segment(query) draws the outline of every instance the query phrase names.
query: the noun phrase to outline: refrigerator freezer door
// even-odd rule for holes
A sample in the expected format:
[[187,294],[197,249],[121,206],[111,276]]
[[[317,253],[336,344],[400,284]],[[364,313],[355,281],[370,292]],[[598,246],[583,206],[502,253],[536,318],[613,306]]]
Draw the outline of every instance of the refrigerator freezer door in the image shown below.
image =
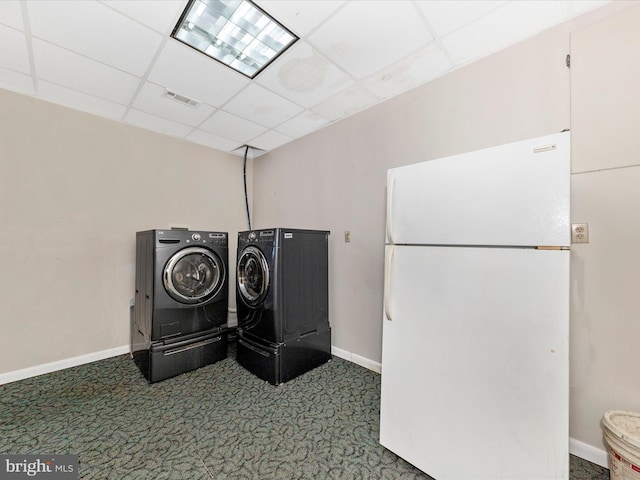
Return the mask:
[[570,202],[570,142],[569,131],[547,136],[389,170],[387,196],[387,243],[402,244],[512,245],[548,245],[565,246],[570,244],[569,206]]
[[568,479],[568,378],[569,252],[516,249],[447,247],[387,246],[387,257],[393,249],[393,256],[387,266],[387,291],[383,330],[380,443],[437,480],[467,480]]

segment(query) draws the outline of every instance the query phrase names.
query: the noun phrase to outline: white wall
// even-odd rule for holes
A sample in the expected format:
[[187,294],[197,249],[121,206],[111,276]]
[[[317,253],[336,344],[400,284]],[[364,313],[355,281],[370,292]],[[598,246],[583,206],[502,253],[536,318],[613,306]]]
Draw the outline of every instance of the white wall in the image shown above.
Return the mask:
[[0,251],[2,268],[0,278],[0,374],[129,345],[129,307],[134,295],[135,257],[135,231],[157,228],[169,228],[171,224],[187,225],[194,229],[230,231],[230,255],[235,259],[236,231],[245,228],[241,158],[6,91],[0,90]]
[[[333,345],[342,351],[363,357],[373,363],[381,362],[385,193],[386,172],[388,168],[570,129],[575,102],[590,103],[600,92],[590,92],[579,99],[571,96],[571,76],[581,73],[567,68],[564,60],[571,51],[571,32],[636,5],[632,2],[615,2],[363,112],[256,159],[254,185],[255,222],[257,227],[281,226],[330,229],[330,319],[333,329]],[[633,350],[627,342],[622,350],[611,334],[604,335],[606,311],[614,317],[618,335],[629,327],[633,339],[640,333],[637,323],[638,273],[635,262],[629,271],[608,248],[632,255],[637,248],[638,224],[633,211],[639,205],[637,194],[630,191],[635,179],[620,172],[600,177],[574,176],[574,221],[592,222],[592,244],[573,249],[572,291],[588,287],[590,300],[573,301],[571,434],[575,443],[593,451],[592,461],[606,463],[599,421],[604,408],[626,405],[640,409],[640,385],[616,376],[613,390],[603,371],[615,367],[629,371],[639,364],[640,349]],[[608,140],[599,138],[596,128],[571,133],[577,146],[586,140],[606,148]],[[617,58],[633,63],[638,46],[621,43]],[[593,127],[603,124],[604,118],[588,115],[580,120]],[[598,191],[607,181],[607,202],[598,202]],[[612,114],[606,120],[614,130],[619,117]],[[598,256],[586,268],[581,256]],[[351,243],[344,243],[344,230],[351,231]],[[589,372],[597,372],[597,383],[590,384]],[[627,234],[622,221],[635,223]],[[600,229],[615,224],[604,236]],[[573,157],[586,154],[578,148]],[[577,312],[578,305],[589,310]],[[637,74],[629,82],[637,81]]]

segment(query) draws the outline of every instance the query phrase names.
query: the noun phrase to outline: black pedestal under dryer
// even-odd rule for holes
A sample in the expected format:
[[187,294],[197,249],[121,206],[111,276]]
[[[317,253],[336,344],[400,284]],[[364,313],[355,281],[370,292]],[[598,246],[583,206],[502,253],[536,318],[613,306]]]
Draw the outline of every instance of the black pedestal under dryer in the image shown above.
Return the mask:
[[144,375],[152,383],[213,363],[227,357],[228,266],[228,234],[223,232],[177,230],[151,230],[136,233],[136,268],[134,316],[131,331],[131,354]]
[[238,233],[236,284],[238,327],[237,362],[255,375],[275,385],[286,382],[330,360],[331,356],[331,332],[328,313],[328,231],[275,228]]

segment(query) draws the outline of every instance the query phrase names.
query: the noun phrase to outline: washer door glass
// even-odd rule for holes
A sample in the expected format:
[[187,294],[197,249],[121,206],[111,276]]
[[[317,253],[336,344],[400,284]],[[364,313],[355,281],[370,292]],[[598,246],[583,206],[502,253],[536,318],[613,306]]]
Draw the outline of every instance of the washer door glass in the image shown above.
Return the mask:
[[176,300],[182,303],[193,304],[205,302],[217,294],[223,285],[225,275],[224,266],[220,258],[213,252],[207,249],[199,247],[190,247],[181,250],[171,257],[165,266],[163,278],[166,291]]
[[269,285],[269,269],[267,260],[261,251],[257,248],[253,246],[249,246],[242,251],[238,260],[237,273],[237,289],[243,302],[249,306],[255,306],[263,300],[267,293]]

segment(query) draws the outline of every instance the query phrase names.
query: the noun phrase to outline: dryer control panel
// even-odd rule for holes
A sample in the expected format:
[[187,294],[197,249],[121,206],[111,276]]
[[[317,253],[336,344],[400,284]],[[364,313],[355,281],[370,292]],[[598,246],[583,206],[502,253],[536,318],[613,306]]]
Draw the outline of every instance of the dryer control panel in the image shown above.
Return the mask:
[[239,242],[244,243],[273,243],[274,237],[274,230],[257,230],[259,231],[239,232]]

